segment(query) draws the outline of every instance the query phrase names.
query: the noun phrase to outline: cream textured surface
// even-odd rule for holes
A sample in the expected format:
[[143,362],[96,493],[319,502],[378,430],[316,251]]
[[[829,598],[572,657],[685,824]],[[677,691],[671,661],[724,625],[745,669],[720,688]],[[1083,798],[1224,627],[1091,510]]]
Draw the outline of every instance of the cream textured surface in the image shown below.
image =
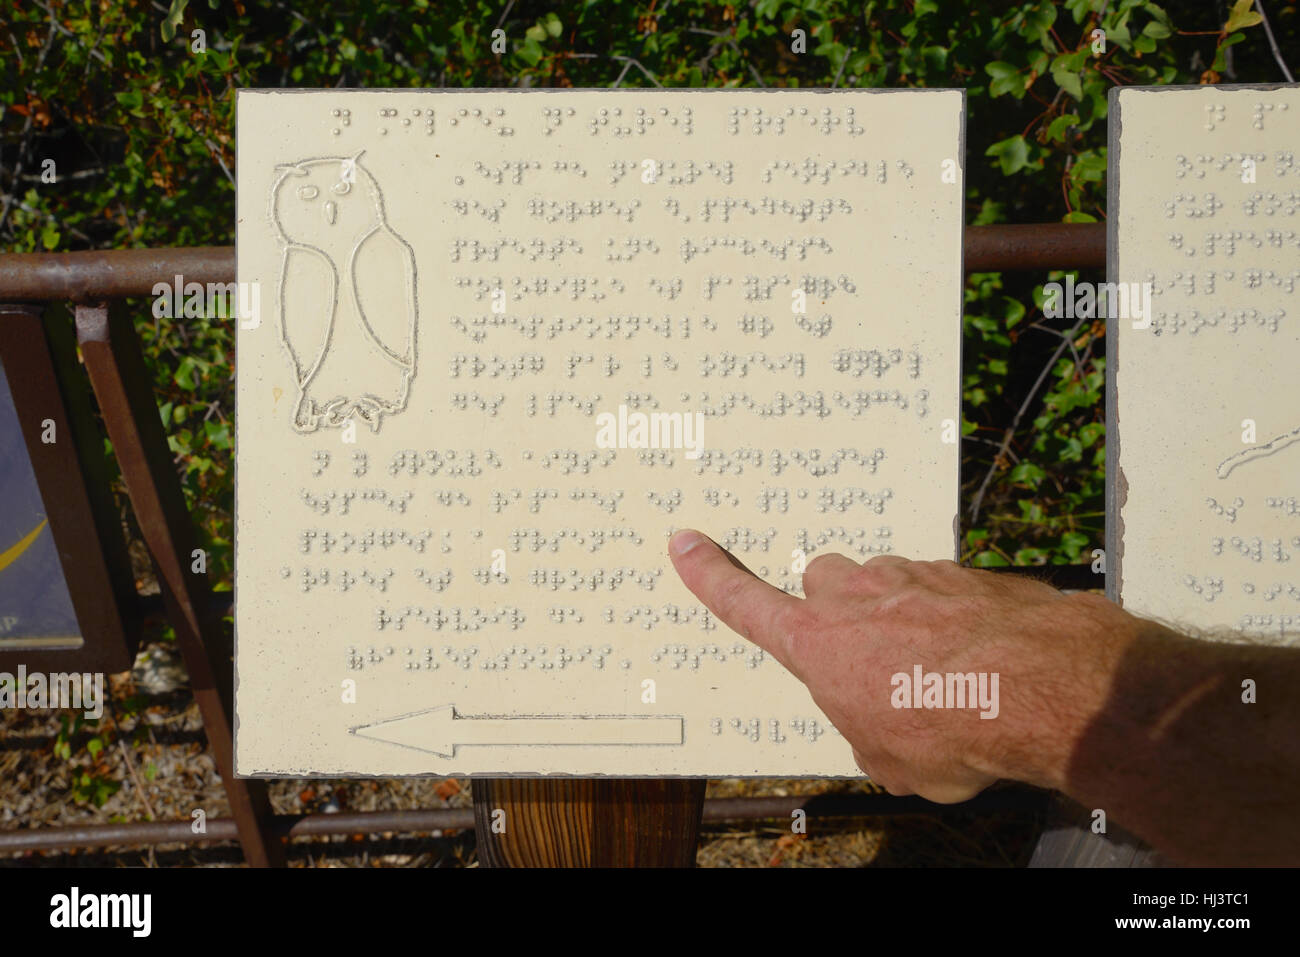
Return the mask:
[[1300,296],[1300,138],[1300,89],[1125,89],[1118,93],[1119,155],[1112,130],[1112,214],[1118,234],[1111,279],[1153,285],[1151,328],[1134,328],[1131,321],[1112,320],[1108,334],[1117,338],[1111,404],[1118,414],[1118,473],[1112,476],[1121,509],[1110,517],[1122,539],[1120,599],[1133,612],[1203,629],[1226,627],[1275,643],[1295,643],[1300,635]]
[[764,579],[798,594],[797,552],[954,558],[959,446],[943,437],[959,420],[963,98],[960,92],[397,91],[241,92],[238,101],[238,276],[260,289],[260,323],[237,336],[237,770],[242,774],[544,773],[646,775],[857,775],[848,747],[785,669],[713,619],[676,578],[665,549],[672,530],[696,526],[721,542]]

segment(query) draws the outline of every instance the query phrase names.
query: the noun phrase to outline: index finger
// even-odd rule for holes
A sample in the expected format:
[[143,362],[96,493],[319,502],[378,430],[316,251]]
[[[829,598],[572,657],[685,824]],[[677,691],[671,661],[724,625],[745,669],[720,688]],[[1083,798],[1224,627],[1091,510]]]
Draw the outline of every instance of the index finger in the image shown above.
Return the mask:
[[695,530],[683,529],[674,534],[669,543],[669,552],[677,573],[689,590],[717,617],[732,629],[770,654],[793,673],[798,674],[792,664],[797,616],[803,605],[802,601],[761,580],[705,535]]

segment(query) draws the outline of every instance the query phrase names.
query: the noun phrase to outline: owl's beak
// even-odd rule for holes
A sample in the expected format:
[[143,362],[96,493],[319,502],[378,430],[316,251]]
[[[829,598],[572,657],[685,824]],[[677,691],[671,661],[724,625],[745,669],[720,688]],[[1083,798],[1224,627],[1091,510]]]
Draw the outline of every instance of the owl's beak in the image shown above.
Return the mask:
[[328,201],[323,204],[323,213],[326,220],[329,225],[333,225],[336,219],[337,207],[333,201]]

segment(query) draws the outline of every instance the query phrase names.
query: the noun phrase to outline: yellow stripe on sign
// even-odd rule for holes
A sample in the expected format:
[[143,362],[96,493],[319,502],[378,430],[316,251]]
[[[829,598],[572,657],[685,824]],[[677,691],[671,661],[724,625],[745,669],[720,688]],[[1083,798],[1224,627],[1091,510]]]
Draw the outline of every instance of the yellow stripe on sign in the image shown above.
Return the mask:
[[0,554],[0,571],[2,571],[20,557],[26,551],[39,535],[47,523],[48,519],[44,519],[32,531],[14,545]]

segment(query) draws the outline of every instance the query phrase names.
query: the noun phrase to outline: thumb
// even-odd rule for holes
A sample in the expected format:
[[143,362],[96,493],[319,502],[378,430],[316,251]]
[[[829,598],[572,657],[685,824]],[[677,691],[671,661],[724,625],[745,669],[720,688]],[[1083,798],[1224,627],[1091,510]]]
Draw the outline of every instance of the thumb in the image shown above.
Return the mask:
[[769,653],[794,674],[798,674],[792,664],[802,601],[761,580],[708,537],[693,529],[683,529],[674,534],[669,543],[669,553],[678,575],[689,590],[719,619],[739,634]]

